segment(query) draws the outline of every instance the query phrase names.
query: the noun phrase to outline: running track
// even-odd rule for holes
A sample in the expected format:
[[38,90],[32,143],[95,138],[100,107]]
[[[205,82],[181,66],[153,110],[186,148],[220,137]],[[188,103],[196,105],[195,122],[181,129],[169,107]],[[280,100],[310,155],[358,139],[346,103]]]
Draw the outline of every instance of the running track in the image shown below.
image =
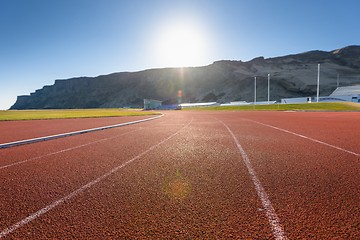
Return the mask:
[[[67,239],[71,238],[84,239],[143,239],[346,239],[360,239],[360,113],[257,112],[218,112],[168,111],[161,119],[127,126],[9,148],[0,150],[0,237],[12,239]],[[51,121],[44,121],[41,125],[25,128],[14,128],[12,134],[7,134],[6,140],[20,140],[26,137],[39,137],[35,134],[50,132]],[[77,120],[79,127],[59,121],[62,131],[71,131],[87,125]],[[0,122],[0,129],[6,129]]]

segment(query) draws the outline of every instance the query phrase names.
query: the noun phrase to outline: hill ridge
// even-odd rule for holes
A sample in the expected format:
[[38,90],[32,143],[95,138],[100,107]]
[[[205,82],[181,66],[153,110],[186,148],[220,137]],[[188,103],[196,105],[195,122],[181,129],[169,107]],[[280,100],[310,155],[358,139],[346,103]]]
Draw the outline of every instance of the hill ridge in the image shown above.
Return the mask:
[[340,85],[350,85],[360,83],[360,46],[354,45],[330,51],[323,51],[315,50],[302,53],[270,58],[258,57],[246,62],[239,60],[218,60],[207,66],[176,68],[156,68],[133,72],[117,72],[106,75],[100,75],[96,77],[76,77],[68,79],[61,79],[55,80],[54,84],[45,86],[28,95],[18,96],[17,101],[10,109],[52,109],[134,107],[142,107],[144,98],[160,99],[165,104],[177,103],[177,91],[182,88],[184,95],[183,101],[190,102],[213,101],[224,102],[240,100],[247,101],[252,101],[254,97],[254,76],[257,76],[257,95],[259,101],[267,99],[267,76],[270,72],[271,80],[271,99],[278,101],[282,98],[306,96],[314,96],[316,91],[317,64],[321,62],[321,80],[320,91],[321,95],[328,95],[336,88],[338,73],[340,77]]

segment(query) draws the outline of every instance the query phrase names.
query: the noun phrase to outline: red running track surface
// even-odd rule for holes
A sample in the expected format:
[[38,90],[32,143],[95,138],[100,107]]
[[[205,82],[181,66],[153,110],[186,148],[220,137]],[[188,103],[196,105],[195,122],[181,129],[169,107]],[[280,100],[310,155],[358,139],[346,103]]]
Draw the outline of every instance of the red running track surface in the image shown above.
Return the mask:
[[[220,238],[241,239],[360,239],[360,146],[359,141],[360,113],[256,112],[218,112],[174,111],[165,113],[164,117],[153,121],[112,129],[0,150],[0,236],[7,238],[40,239],[49,238],[105,239],[109,238],[182,239],[216,239]],[[250,162],[245,165],[244,153]]]

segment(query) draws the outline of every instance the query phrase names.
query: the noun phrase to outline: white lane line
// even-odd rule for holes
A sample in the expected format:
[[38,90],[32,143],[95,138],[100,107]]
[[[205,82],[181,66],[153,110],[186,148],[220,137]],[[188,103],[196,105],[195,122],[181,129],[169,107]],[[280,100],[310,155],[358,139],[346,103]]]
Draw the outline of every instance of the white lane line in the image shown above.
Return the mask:
[[149,148],[143,152],[124,163],[114,168],[108,172],[92,181],[86,184],[74,191],[68,195],[61,198],[55,201],[49,205],[41,209],[25,218],[9,227],[0,232],[0,238],[6,237],[6,236],[27,224],[35,220],[56,207],[73,198],[106,178],[123,168],[129,164],[140,158],[177,135],[185,128],[189,126],[192,122],[192,119],[189,123],[184,126],[179,130],[165,139]]
[[134,121],[118,124],[101,127],[88,129],[77,131],[59,134],[42,137],[17,141],[0,144],[0,149],[5,148],[13,147],[15,146],[27,144],[44,141],[60,138],[91,132],[114,128],[144,122],[157,119],[164,116],[162,113],[162,115],[150,118]]
[[125,135],[131,133],[138,131],[139,131],[143,128],[127,132],[110,138],[106,138],[98,140],[88,143],[80,145],[74,147],[68,148],[54,152],[40,156],[35,157],[10,164],[2,166],[0,166],[0,170],[4,169],[21,164],[32,161],[58,154],[69,151],[84,147],[94,144],[99,143],[105,141],[111,140]]
[[256,190],[257,194],[261,201],[264,209],[266,210],[266,214],[272,230],[275,239],[280,240],[287,239],[284,232],[279,219],[266,192],[256,174],[256,173],[248,156],[234,134],[226,124],[223,121],[217,120],[223,124],[230,134],[235,142],[242,158],[247,168],[249,175],[250,175]]
[[314,142],[319,143],[326,146],[342,151],[359,157],[360,155],[360,154],[352,151],[347,150],[343,148],[330,144],[316,139],[309,137],[287,130],[277,127],[267,124],[263,123],[248,119],[242,119],[245,120],[259,124],[265,126],[278,130],[284,132],[300,137],[305,139],[310,140]]

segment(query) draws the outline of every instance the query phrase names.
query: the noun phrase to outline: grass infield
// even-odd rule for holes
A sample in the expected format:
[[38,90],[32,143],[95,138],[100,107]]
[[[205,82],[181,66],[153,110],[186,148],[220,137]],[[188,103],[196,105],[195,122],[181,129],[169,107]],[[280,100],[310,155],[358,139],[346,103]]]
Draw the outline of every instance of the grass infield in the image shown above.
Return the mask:
[[83,118],[110,117],[133,116],[157,115],[161,113],[150,111],[143,111],[140,109],[71,109],[67,110],[64,109],[60,110],[12,110],[0,111],[0,121],[26,120],[52,119]]
[[260,105],[256,105],[234,106],[224,106],[202,107],[188,108],[185,110],[232,110],[255,111],[360,111],[360,104],[356,103],[332,103],[326,102],[328,103],[317,103],[295,104],[280,104]]

